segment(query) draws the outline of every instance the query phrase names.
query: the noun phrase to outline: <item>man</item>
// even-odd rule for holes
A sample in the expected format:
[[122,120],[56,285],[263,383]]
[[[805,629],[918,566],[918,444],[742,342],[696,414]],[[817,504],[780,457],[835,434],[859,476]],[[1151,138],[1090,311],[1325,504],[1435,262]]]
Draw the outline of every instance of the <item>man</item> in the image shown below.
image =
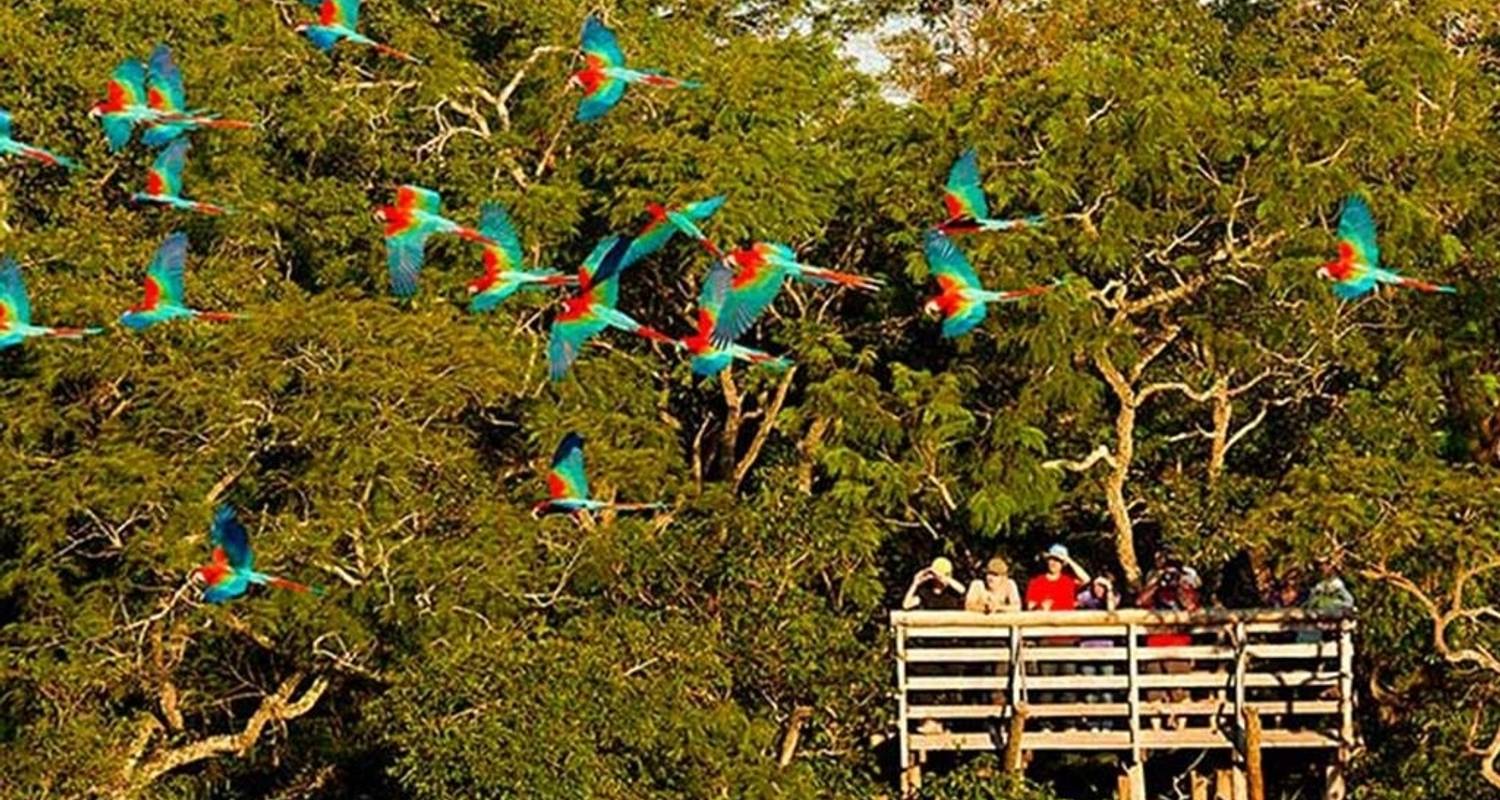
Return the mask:
[[[1202,608],[1198,590],[1201,584],[1196,572],[1185,566],[1179,556],[1169,553],[1158,553],[1159,568],[1153,572],[1136,600],[1140,608],[1163,611],[1198,611]],[[1191,633],[1179,631],[1160,631],[1147,634],[1144,641],[1147,647],[1183,647],[1192,645]],[[1192,671],[1192,662],[1188,660],[1171,659],[1167,660],[1147,660],[1141,668],[1148,674],[1184,674]],[[1147,701],[1182,703],[1191,697],[1186,689],[1174,688],[1166,690],[1149,690],[1146,694]],[[1185,718],[1168,713],[1167,726],[1179,729],[1185,725]],[[1160,718],[1151,719],[1152,727],[1160,727]]]
[[965,586],[953,577],[953,565],[948,558],[938,557],[926,568],[917,572],[903,600],[902,606],[905,611],[920,608],[927,610],[964,610]]
[[965,610],[987,613],[1021,610],[1021,599],[1017,584],[1009,575],[1009,565],[1002,557],[993,557],[987,563],[983,579],[971,582],[965,600]]
[[[1091,577],[1070,555],[1066,547],[1060,543],[1051,545],[1044,553],[1045,571],[1029,580],[1025,596],[1026,610],[1051,611],[1070,611],[1076,609],[1076,596]],[[1076,674],[1076,664],[1051,660],[1028,663],[1028,673],[1043,676],[1070,676]],[[1037,701],[1041,703],[1071,703],[1076,701],[1076,695],[1069,693],[1058,694],[1044,691],[1037,694]],[[1036,644],[1042,647],[1071,647],[1077,642],[1075,637],[1048,637],[1037,640]],[[1043,722],[1042,729],[1050,729],[1050,722]],[[1072,574],[1064,573],[1066,567]]]

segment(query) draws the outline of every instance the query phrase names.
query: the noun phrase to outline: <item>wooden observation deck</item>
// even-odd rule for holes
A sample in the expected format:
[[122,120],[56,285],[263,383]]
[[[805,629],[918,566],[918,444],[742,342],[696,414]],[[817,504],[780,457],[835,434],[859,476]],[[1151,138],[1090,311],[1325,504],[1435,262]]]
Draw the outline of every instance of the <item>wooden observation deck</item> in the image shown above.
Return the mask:
[[[914,610],[893,612],[903,794],[920,788],[922,767],[932,751],[992,750],[1004,752],[1007,769],[1020,769],[1033,751],[1116,752],[1121,757],[1120,796],[1127,800],[1145,800],[1144,765],[1151,751],[1191,749],[1227,750],[1231,767],[1218,772],[1213,796],[1227,800],[1261,797],[1260,750],[1267,748],[1313,748],[1331,751],[1324,797],[1338,800],[1344,796],[1343,767],[1354,744],[1353,705],[1353,618],[1291,609],[1164,612],[1146,610],[982,613]],[[1210,797],[1207,776],[1193,776],[1193,799]]]

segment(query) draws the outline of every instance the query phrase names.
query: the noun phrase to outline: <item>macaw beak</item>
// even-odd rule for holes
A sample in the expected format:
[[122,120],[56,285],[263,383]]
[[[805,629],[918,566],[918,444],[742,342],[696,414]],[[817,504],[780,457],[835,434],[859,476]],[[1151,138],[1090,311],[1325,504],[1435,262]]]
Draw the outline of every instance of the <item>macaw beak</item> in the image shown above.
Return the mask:
[[926,316],[935,318],[941,314],[941,310],[936,300],[928,300],[923,307],[923,312]]
[[295,26],[293,31],[300,34],[305,32],[310,26],[306,23],[302,23]]
[[96,119],[101,116],[101,109],[96,105],[89,110],[88,115],[91,119]]
[[478,293],[479,289],[476,285],[471,283],[467,287],[467,293],[471,295]]
[[583,89],[583,82],[576,74],[569,77],[567,84],[568,88],[573,89],[571,88]]
[[532,519],[540,519],[542,515],[542,510],[545,504],[539,504],[532,507],[531,514]]
[[1322,266],[1317,271],[1317,276],[1323,280],[1332,280],[1333,278],[1331,271],[1329,270],[1327,266]]

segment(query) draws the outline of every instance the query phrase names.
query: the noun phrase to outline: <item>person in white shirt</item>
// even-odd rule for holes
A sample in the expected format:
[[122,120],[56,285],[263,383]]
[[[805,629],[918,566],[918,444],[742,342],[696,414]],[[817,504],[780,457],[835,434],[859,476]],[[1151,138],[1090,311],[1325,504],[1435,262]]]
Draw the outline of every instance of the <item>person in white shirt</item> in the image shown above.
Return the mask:
[[1009,577],[1009,565],[1002,557],[993,557],[987,562],[983,578],[971,582],[965,597],[965,610],[992,613],[1003,611],[1015,611],[1021,609],[1021,599],[1019,589],[1015,580]]

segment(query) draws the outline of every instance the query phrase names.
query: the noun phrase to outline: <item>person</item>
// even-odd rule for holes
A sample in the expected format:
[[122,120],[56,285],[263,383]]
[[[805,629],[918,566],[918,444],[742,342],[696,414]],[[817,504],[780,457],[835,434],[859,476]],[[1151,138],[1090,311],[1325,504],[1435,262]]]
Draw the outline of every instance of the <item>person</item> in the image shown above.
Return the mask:
[[[1199,590],[1201,583],[1196,572],[1186,568],[1180,557],[1173,553],[1158,554],[1159,568],[1153,571],[1136,600],[1141,608],[1163,611],[1196,611],[1201,609]],[[1159,631],[1145,635],[1145,647],[1183,647],[1192,645],[1192,634],[1182,631]],[[1142,667],[1143,672],[1150,674],[1179,674],[1192,672],[1192,661],[1179,659],[1146,660]],[[1184,702],[1190,695],[1186,689],[1148,690],[1147,700],[1157,702]],[[1168,725],[1180,729],[1185,720],[1168,713]],[[1159,720],[1153,718],[1153,727],[1159,726]]]
[[[1113,586],[1112,578],[1107,574],[1096,575],[1076,597],[1077,609],[1112,611],[1117,610],[1120,598]],[[1108,661],[1087,661],[1080,665],[1079,672],[1083,675],[1113,676],[1116,672],[1116,665]],[[1115,698],[1108,690],[1095,690],[1084,694],[1085,703],[1110,703]],[[1113,647],[1117,643],[1110,638],[1089,638],[1080,642],[1080,647],[1091,648]],[[1113,728],[1112,720],[1106,719],[1101,721],[1088,723],[1090,728],[1097,730]]]
[[989,613],[1019,610],[1021,606],[1021,597],[1015,580],[1009,577],[1009,566],[1005,559],[997,556],[987,562],[983,578],[972,581],[965,596],[965,610]]
[[[1029,580],[1025,595],[1026,610],[1041,611],[1068,611],[1076,609],[1077,594],[1090,579],[1089,575],[1070,555],[1066,547],[1060,543],[1051,545],[1042,555],[1045,563],[1045,571]],[[1076,674],[1076,664],[1072,662],[1047,660],[1028,664],[1028,673],[1040,676],[1070,676]],[[1038,703],[1070,703],[1076,700],[1074,693],[1057,693],[1042,691],[1037,694]],[[1042,647],[1072,647],[1077,639],[1072,637],[1046,637],[1035,642]],[[1049,728],[1044,721],[1043,728]]]
[[1146,578],[1146,585],[1156,582],[1161,584],[1163,576],[1169,572],[1180,578],[1182,583],[1196,591],[1201,592],[1202,582],[1198,572],[1190,566],[1186,565],[1181,556],[1172,549],[1163,547],[1157,550],[1153,558],[1153,568]]
[[964,606],[965,588],[963,584],[953,577],[953,566],[949,558],[939,557],[934,559],[930,566],[917,572],[903,600],[902,607],[905,611],[920,608],[927,610],[962,610]]
[[[1321,578],[1309,591],[1302,607],[1310,611],[1331,613],[1338,612],[1352,612],[1355,608],[1355,601],[1339,576],[1334,561],[1328,557],[1324,556],[1317,559],[1316,564]],[[1324,637],[1322,630],[1310,629],[1299,632],[1295,640],[1300,643],[1314,643],[1323,641]]]

